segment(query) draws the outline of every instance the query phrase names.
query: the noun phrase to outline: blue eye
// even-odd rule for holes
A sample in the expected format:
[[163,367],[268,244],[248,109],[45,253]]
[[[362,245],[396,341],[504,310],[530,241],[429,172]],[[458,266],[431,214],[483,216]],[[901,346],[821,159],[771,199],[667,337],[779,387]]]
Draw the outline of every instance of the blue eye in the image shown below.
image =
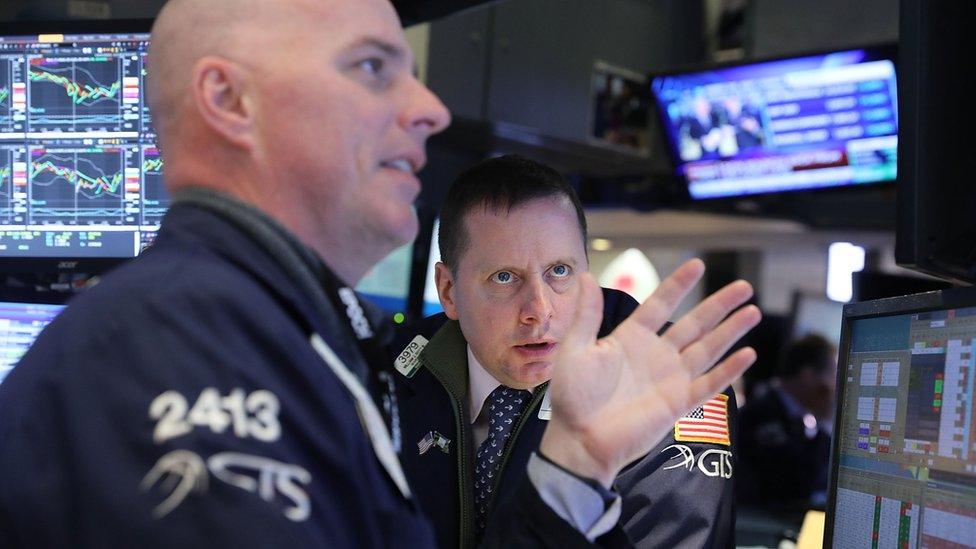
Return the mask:
[[357,66],[366,73],[372,75],[376,75],[380,74],[384,67],[384,61],[377,57],[372,57],[358,62]]
[[569,276],[571,270],[567,265],[559,264],[552,267],[551,271],[552,275],[558,278],[563,278]]
[[514,276],[510,272],[506,271],[499,271],[490,277],[492,281],[501,284],[507,284],[514,280]]

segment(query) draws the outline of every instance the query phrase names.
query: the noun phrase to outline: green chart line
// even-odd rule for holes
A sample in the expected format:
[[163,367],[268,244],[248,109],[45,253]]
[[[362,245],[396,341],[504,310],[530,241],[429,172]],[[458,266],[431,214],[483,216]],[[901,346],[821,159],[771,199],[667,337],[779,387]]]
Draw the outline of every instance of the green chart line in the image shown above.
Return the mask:
[[11,169],[8,165],[4,167],[0,168],[0,181],[1,181],[11,174]]
[[145,159],[143,165],[143,172],[158,172],[162,170],[163,166],[163,161],[162,157],[157,159]]
[[88,100],[93,101],[103,97],[108,98],[113,98],[117,95],[120,88],[120,82],[116,81],[108,88],[99,86],[81,85],[65,77],[47,72],[31,70],[28,77],[32,81],[48,81],[59,85],[65,88],[67,94],[75,104],[82,104]]
[[10,94],[10,92],[8,88],[0,88],[0,103],[3,103]]
[[79,171],[69,168],[58,166],[48,161],[32,163],[31,177],[46,171],[63,178],[74,185],[76,193],[82,189],[94,189],[96,196],[104,192],[111,193],[116,193],[122,181],[122,174],[120,173],[114,175],[109,178],[104,177],[93,178]]

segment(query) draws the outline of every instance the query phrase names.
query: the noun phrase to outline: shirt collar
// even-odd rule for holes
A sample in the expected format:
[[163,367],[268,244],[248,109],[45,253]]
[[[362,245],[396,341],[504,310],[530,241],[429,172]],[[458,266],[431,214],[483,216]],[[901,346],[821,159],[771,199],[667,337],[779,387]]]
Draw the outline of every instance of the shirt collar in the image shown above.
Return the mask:
[[502,384],[497,380],[482,366],[473,353],[470,345],[467,345],[467,349],[469,389],[468,393],[469,399],[469,408],[471,412],[470,419],[470,423],[474,423],[479,416],[485,402],[492,391]]

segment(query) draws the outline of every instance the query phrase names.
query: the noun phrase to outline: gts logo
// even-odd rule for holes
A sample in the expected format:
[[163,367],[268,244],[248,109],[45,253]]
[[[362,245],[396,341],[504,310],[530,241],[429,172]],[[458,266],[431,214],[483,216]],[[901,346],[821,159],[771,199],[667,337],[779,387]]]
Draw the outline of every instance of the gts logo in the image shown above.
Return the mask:
[[664,470],[675,469],[681,467],[685,468],[689,471],[693,471],[696,466],[700,472],[710,477],[721,477],[727,479],[732,477],[731,451],[718,449],[711,449],[702,453],[696,458],[691,448],[685,445],[673,444],[661,451],[663,453],[673,448],[678,452],[667,461],[681,460],[676,463],[663,467]]

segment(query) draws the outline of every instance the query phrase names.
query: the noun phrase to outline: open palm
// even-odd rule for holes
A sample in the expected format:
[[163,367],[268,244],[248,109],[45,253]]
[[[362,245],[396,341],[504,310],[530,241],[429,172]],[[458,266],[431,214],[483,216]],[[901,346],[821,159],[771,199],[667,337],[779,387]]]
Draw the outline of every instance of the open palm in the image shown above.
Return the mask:
[[741,349],[712,367],[729,348],[760,320],[761,315],[755,306],[744,307],[729,315],[753,295],[751,286],[743,281],[734,282],[709,297],[674,324],[662,335],[656,335],[680,302],[701,278],[705,268],[700,260],[690,260],[664,281],[653,295],[607,337],[595,339],[602,313],[601,295],[598,286],[588,275],[583,278],[576,321],[560,345],[551,387],[553,415],[540,447],[544,455],[575,473],[598,480],[608,487],[621,468],[651,449],[683,414],[716,394],[742,373],[755,359],[755,352],[750,348]]

